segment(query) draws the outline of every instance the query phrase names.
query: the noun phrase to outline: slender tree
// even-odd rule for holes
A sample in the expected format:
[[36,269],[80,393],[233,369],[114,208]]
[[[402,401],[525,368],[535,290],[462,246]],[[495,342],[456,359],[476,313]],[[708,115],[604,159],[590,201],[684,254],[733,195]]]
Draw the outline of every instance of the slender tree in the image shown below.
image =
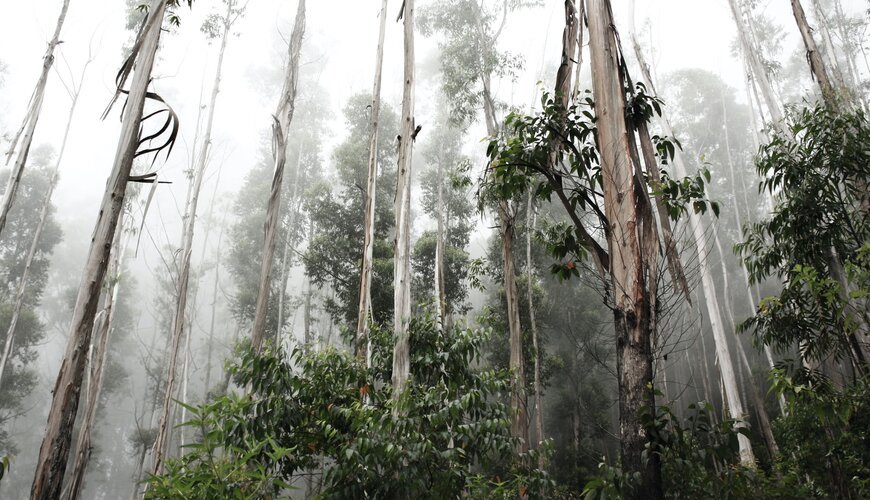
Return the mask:
[[195,165],[191,173],[188,195],[188,203],[185,210],[181,250],[181,259],[176,286],[176,299],[167,378],[162,409],[157,428],[157,434],[152,451],[152,474],[161,474],[171,435],[170,411],[173,405],[173,394],[177,373],[178,354],[188,321],[188,306],[191,259],[199,197],[209,158],[212,141],[212,133],[223,68],[224,56],[233,25],[242,14],[242,10],[237,8],[237,0],[225,0],[226,10],[220,24],[222,29],[221,42],[203,138],[199,153],[195,159]]
[[32,242],[26,258],[23,272],[19,284],[3,351],[0,360],[0,384],[1,386],[5,368],[11,354],[14,340],[16,327],[25,301],[28,277],[39,247],[40,240],[49,213],[51,209],[51,199],[58,180],[60,168],[66,148],[73,119],[85,77],[92,58],[90,56],[83,68],[78,83],[73,82],[71,89],[71,103],[67,123],[61,145],[49,183],[49,188],[45,196],[40,213],[39,223],[32,235]]
[[[133,161],[141,145],[148,137],[140,138],[144,104],[161,32],[161,26],[168,3],[174,0],[153,0],[146,20],[130,55],[118,76],[118,94],[135,68],[123,116],[121,133],[112,170],[100,209],[72,316],[68,342],[55,385],[45,433],[41,447],[31,492],[31,499],[55,499],[60,495],[78,408],[79,398],[96,311],[120,214],[122,210]],[[167,146],[171,147],[175,137],[174,131]],[[167,109],[170,121],[174,121],[174,114]],[[177,123],[173,123],[173,131],[177,130]]]
[[40,116],[48,79],[48,74],[55,60],[54,52],[57,45],[61,43],[60,36],[68,11],[70,0],[63,0],[61,12],[58,18],[53,36],[49,42],[43,60],[43,67],[32,96],[21,127],[16,134],[7,153],[7,164],[13,155],[17,145],[18,155],[15,162],[0,204],[0,235],[2,235],[10,209],[13,203],[24,172],[38,120]]
[[[394,332],[395,338],[392,375],[393,397],[396,402],[403,393],[407,384],[410,370],[410,349],[409,326],[411,316],[410,221],[412,160],[413,144],[419,131],[416,127],[414,119],[415,87],[414,0],[404,0],[400,15],[404,23],[404,83],[399,141],[398,172],[395,202],[395,221],[396,232],[394,266]],[[393,412],[399,412],[397,404]]]
[[305,27],[305,0],[299,0],[293,29],[289,46],[289,59],[286,66],[284,84],[273,120],[272,129],[274,173],[266,215],[264,238],[258,293],[251,335],[252,347],[257,351],[261,351],[265,332],[271,286],[271,278],[276,242],[277,225],[280,219],[280,207],[287,150],[287,138],[294,113],[298,82],[300,57]]
[[369,141],[368,169],[364,221],[364,239],[363,256],[361,269],[358,316],[356,334],[356,353],[359,360],[369,365],[368,346],[369,323],[371,319],[371,291],[373,262],[376,192],[378,148],[378,129],[380,116],[383,61],[387,11],[388,0],[383,0],[380,12],[379,33],[376,55],[375,71],[372,95]]

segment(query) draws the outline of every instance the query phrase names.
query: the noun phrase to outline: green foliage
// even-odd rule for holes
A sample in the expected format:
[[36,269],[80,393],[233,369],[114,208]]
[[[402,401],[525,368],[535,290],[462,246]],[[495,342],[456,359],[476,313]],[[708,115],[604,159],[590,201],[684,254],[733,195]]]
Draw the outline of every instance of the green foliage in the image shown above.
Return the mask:
[[863,111],[841,112],[819,106],[791,111],[788,122],[789,132],[776,134],[769,144],[762,147],[757,162],[758,173],[764,178],[759,187],[777,198],[771,217],[746,228],[746,240],[734,247],[742,256],[752,278],[757,281],[770,277],[781,278],[784,286],[779,296],[766,298],[760,305],[756,315],[743,324],[743,329],[752,330],[763,342],[785,348],[798,343],[807,359],[821,360],[830,355],[839,358],[848,357],[855,348],[850,341],[866,314],[860,298],[867,294],[868,274],[867,243],[870,232],[867,207],[870,199],[866,185],[870,172],[870,125]]
[[805,497],[824,498],[867,498],[870,494],[870,438],[867,433],[870,428],[870,385],[863,378],[839,391],[819,373],[783,364],[772,372],[775,390],[788,398],[787,412],[773,424],[782,453],[776,467],[780,475],[792,478],[806,492]]
[[295,349],[288,360],[269,348],[259,357],[246,348],[239,350],[239,358],[230,368],[238,384],[251,388],[248,395],[228,395],[192,411],[195,417],[187,424],[200,429],[200,438],[185,456],[170,461],[165,475],[150,479],[164,498],[179,492],[194,492],[196,499],[240,490],[245,496],[286,494],[287,485],[295,475],[324,465],[322,498],[423,496],[433,498],[455,497],[464,491],[491,493],[512,489],[514,497],[521,488],[530,493],[550,485],[545,474],[522,465],[533,461],[535,456],[519,457],[514,454],[515,440],[510,437],[508,411],[502,400],[508,392],[508,373],[473,369],[485,336],[482,332],[458,329],[441,336],[431,318],[419,318],[411,321],[411,386],[399,401],[402,416],[395,416],[390,392],[392,332],[376,328],[372,331],[372,369],[367,370],[350,355],[333,350],[314,352]]

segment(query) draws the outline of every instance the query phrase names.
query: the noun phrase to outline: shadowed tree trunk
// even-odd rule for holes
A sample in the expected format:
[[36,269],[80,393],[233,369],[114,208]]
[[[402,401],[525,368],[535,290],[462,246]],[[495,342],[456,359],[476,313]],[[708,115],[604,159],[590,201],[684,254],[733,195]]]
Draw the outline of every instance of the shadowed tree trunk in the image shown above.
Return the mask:
[[54,499],[60,495],[78,408],[79,398],[96,311],[110,255],[112,243],[123,206],[133,160],[139,146],[140,129],[148,84],[158,45],[166,5],[164,0],[153,0],[148,16],[130,58],[118,78],[119,89],[136,65],[124,112],[121,133],[113,167],[101,205],[72,316],[68,342],[55,385],[45,433],[40,451],[31,492],[31,499]]
[[274,257],[277,226],[280,220],[280,204],[286,160],[287,138],[295,109],[295,100],[297,92],[300,55],[305,28],[305,0],[299,0],[289,47],[289,60],[286,67],[284,85],[273,121],[272,130],[273,134],[274,174],[267,209],[264,230],[264,239],[257,301],[251,335],[252,348],[256,351],[260,351],[262,347],[266,324],[271,287],[271,276]]

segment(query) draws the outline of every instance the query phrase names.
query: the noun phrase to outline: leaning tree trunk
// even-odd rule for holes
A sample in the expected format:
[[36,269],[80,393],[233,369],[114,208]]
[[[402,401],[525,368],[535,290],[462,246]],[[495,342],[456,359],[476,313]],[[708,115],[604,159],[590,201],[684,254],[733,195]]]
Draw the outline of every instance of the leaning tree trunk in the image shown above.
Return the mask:
[[643,416],[645,412],[655,411],[652,366],[651,298],[646,281],[644,260],[637,226],[642,216],[638,212],[638,198],[634,183],[634,172],[625,117],[625,93],[620,71],[621,65],[609,0],[588,0],[587,8],[592,74],[603,184],[605,212],[608,223],[606,231],[610,253],[610,269],[613,309],[617,341],[617,364],[619,395],[621,452],[623,469],[630,473],[639,473],[641,482],[630,498],[662,498],[661,467],[656,457],[644,457],[649,438]]
[[153,0],[148,17],[126,67],[119,77],[119,88],[132,70],[132,61],[137,62],[124,113],[121,132],[113,168],[100,209],[72,317],[68,343],[55,385],[44,438],[40,450],[30,497],[39,500],[56,498],[60,495],[78,408],[79,398],[96,311],[117,225],[123,206],[133,160],[140,142],[139,137],[144,104],[151,71],[158,47],[161,27],[166,5],[165,0]]
[[[191,258],[196,222],[198,202],[211,148],[211,140],[217,100],[220,90],[224,56],[232,25],[231,19],[234,2],[228,1],[224,24],[224,28],[209,107],[209,111],[201,147],[191,179],[189,199],[189,203],[186,209],[184,230],[182,238],[181,257],[182,261],[178,277],[176,308],[174,314],[168,373],[162,409],[157,429],[157,434],[152,451],[152,474],[158,475],[162,473],[170,439],[172,427],[170,419],[170,411],[173,405],[172,396],[177,375],[178,353],[185,333],[189,338],[190,332],[185,332],[191,263]],[[185,373],[187,370],[187,362],[185,362]]]
[[104,302],[103,317],[92,350],[92,364],[88,379],[87,397],[84,416],[81,423],[77,440],[75,459],[71,478],[66,488],[64,498],[68,500],[76,500],[80,498],[92,450],[91,435],[96,419],[103,383],[103,378],[108,358],[108,348],[113,328],[124,260],[130,239],[130,231],[123,232],[124,218],[123,213],[119,220],[120,233],[116,232],[114,246],[116,254],[113,255],[109,280],[111,287],[107,290]]
[[43,58],[43,67],[30,101],[23,123],[12,142],[6,158],[8,163],[17,145],[19,151],[6,186],[0,206],[0,236],[2,234],[8,215],[15,198],[24,171],[43,103],[49,73],[54,61],[54,50],[60,42],[60,35],[68,10],[70,0],[64,0],[54,33]]
[[377,48],[374,81],[373,85],[369,137],[369,149],[367,183],[367,191],[364,220],[364,238],[363,257],[361,269],[358,315],[356,335],[356,354],[359,361],[370,366],[369,347],[369,327],[371,304],[371,290],[373,263],[374,229],[376,197],[378,128],[381,104],[381,95],[383,60],[386,23],[386,12],[388,0],[383,0],[380,15],[379,35]]
[[[414,0],[405,0],[403,8],[404,24],[404,83],[401,122],[401,132],[399,143],[397,190],[395,200],[395,219],[396,235],[394,265],[394,321],[395,341],[393,357],[392,383],[394,404],[398,402],[406,387],[410,369],[410,338],[409,325],[411,317],[410,270],[410,210],[413,143],[416,137],[414,114],[415,80],[414,11]],[[399,412],[398,404],[395,405],[394,414]]]
[[271,287],[271,278],[274,256],[277,227],[280,219],[280,206],[286,160],[287,138],[295,109],[295,100],[297,92],[300,55],[305,28],[305,0],[299,0],[294,26],[289,47],[289,60],[286,68],[284,85],[276,112],[273,118],[273,149],[275,169],[267,208],[258,294],[251,336],[252,347],[257,352],[261,351],[265,332]]
[[39,221],[32,235],[32,241],[25,261],[25,265],[19,282],[10,322],[7,332],[5,345],[0,362],[0,387],[2,387],[2,380],[5,369],[12,352],[16,327],[24,304],[27,281],[39,244],[48,214],[51,209],[51,199],[59,178],[59,171],[64,155],[73,119],[87,70],[93,59],[89,58],[83,69],[77,86],[73,88],[72,100],[64,133],[60,148],[49,183],[49,187],[43,201]]
[[809,63],[812,74],[819,86],[826,102],[832,103],[835,97],[834,88],[831,82],[825,65],[823,61],[812,34],[812,30],[809,25],[803,8],[799,0],[791,0],[791,4],[793,13],[801,34],[806,50],[807,59]]

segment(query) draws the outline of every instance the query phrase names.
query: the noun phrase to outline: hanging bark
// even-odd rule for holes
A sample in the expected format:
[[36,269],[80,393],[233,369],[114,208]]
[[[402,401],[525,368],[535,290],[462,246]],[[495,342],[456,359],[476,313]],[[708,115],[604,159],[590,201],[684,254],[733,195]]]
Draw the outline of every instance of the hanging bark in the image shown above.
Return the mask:
[[638,200],[625,117],[625,97],[619,53],[609,0],[588,0],[587,13],[590,42],[590,56],[603,183],[605,212],[608,223],[606,231],[610,253],[610,275],[612,282],[612,305],[616,329],[622,466],[626,471],[640,473],[640,483],[631,498],[662,498],[661,467],[656,457],[643,458],[648,436],[642,417],[644,411],[654,411],[655,403],[651,384],[653,380],[652,363],[651,299],[648,287],[638,225],[642,216],[637,210]]
[[[541,364],[542,354],[540,349],[538,328],[536,318],[536,309],[534,299],[534,285],[531,246],[531,236],[536,227],[537,214],[533,214],[532,192],[528,195],[526,227],[526,255],[527,289],[528,308],[534,355],[534,372],[533,376],[535,411],[535,431],[539,450],[545,439],[544,433],[541,373]],[[544,470],[545,466],[544,454],[540,454],[538,465],[539,469]]]
[[[414,140],[416,136],[414,116],[415,76],[414,15],[414,0],[405,0],[402,13],[404,17],[404,82],[401,121],[401,133],[399,140],[397,188],[395,200],[395,221],[396,235],[394,265],[394,329],[395,341],[393,357],[392,386],[394,403],[405,390],[410,370],[410,350],[409,325],[411,316],[410,271],[410,210],[412,154]],[[399,410],[396,404],[393,411],[397,415]]]
[[14,153],[16,146],[18,147],[18,153],[7,183],[0,206],[0,235],[2,235],[8,215],[17,193],[25,168],[37,124],[41,113],[49,72],[54,62],[54,50],[61,43],[60,38],[61,31],[68,11],[70,0],[64,0],[54,33],[43,58],[43,67],[30,101],[24,120],[21,127],[16,134],[6,155],[8,163]]
[[297,92],[300,56],[305,27],[305,0],[299,0],[296,16],[289,47],[289,60],[286,68],[284,85],[273,121],[272,129],[273,135],[274,174],[267,208],[258,295],[251,335],[252,348],[258,353],[262,348],[265,331],[271,287],[271,276],[274,257],[276,234],[280,216],[281,195],[286,161],[287,137],[295,109],[295,100]]
[[[719,303],[708,260],[708,250],[700,217],[693,211],[689,211],[689,224],[698,254],[699,271],[706,300],[705,304],[713,333],[721,377],[731,417],[741,425],[745,425],[746,414],[738,391],[731,355],[719,309]],[[755,462],[750,440],[741,433],[738,437],[741,461],[746,466],[754,466]],[[638,43],[634,40],[635,52],[645,79],[655,94],[655,88]],[[679,150],[676,150],[673,162],[675,173],[678,177],[686,177],[687,171]],[[667,119],[663,117],[662,124],[666,136],[674,137],[673,131]]]
[[158,46],[166,0],[152,0],[148,18],[130,57],[118,77],[119,90],[137,62],[123,117],[122,128],[114,163],[100,209],[72,317],[68,343],[55,385],[45,433],[40,450],[30,497],[39,500],[56,498],[60,495],[72,437],[72,429],[76,418],[81,388],[96,310],[108,264],[112,242],[123,206],[133,160],[140,145],[139,135],[148,84]]
[[380,13],[379,35],[376,56],[375,71],[373,87],[369,136],[369,149],[366,199],[364,219],[364,238],[363,257],[361,269],[356,346],[357,359],[369,366],[369,327],[371,304],[371,289],[373,262],[374,230],[376,198],[378,129],[381,104],[382,73],[386,24],[386,12],[388,0],[383,0]]
[[[224,57],[234,19],[233,9],[235,1],[229,0],[223,21],[224,27],[203,139],[192,175],[188,197],[189,201],[185,212],[181,251],[181,264],[178,276],[177,292],[167,379],[162,409],[157,429],[157,434],[152,451],[152,474],[158,475],[162,473],[171,435],[172,426],[170,419],[170,410],[174,406],[172,397],[177,374],[178,355],[182,340],[186,334],[188,346],[190,341],[190,332],[184,332],[187,322],[191,258],[199,197],[209,157],[212,140],[212,133],[217,101],[220,88]],[[187,371],[187,361],[184,365],[185,376]]]
[[58,181],[59,171],[65,152],[73,119],[84,80],[89,66],[92,61],[90,56],[83,68],[77,85],[73,86],[72,100],[62,141],[51,177],[49,181],[49,188],[45,195],[40,214],[39,222],[33,233],[31,245],[28,252],[16,294],[9,326],[7,331],[6,340],[0,363],[0,387],[2,387],[2,380],[5,369],[12,352],[15,332],[24,302],[28,277],[37,252],[42,233],[50,210],[53,193]]
[[103,383],[103,377],[108,357],[108,347],[113,328],[124,260],[130,240],[131,228],[124,231],[124,214],[119,219],[120,232],[116,232],[114,246],[115,253],[112,257],[111,269],[107,280],[112,286],[107,290],[102,313],[103,317],[94,340],[95,344],[92,348],[92,363],[88,379],[88,386],[84,417],[80,425],[72,474],[64,495],[64,499],[75,500],[80,498],[92,450],[91,435],[96,419]]

